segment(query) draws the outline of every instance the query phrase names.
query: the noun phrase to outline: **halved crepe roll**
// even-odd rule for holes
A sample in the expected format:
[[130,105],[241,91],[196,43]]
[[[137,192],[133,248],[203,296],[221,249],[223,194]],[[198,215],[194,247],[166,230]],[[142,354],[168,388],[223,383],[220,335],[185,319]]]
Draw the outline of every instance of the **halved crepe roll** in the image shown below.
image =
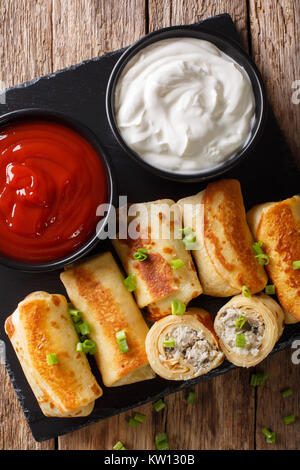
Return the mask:
[[[148,332],[148,328],[133,298],[124,285],[122,275],[111,253],[107,252],[62,273],[61,278],[72,304],[82,312],[83,321],[88,322],[91,328],[90,338],[95,341],[97,346],[96,361],[101,373],[104,384],[109,387],[119,386],[154,378],[154,374],[149,365],[145,349],[145,339]],[[126,340],[129,348],[129,352],[121,352],[117,341],[116,333],[125,330]]]
[[253,367],[262,361],[271,351],[283,332],[284,324],[284,313],[278,303],[270,297],[262,293],[251,297],[247,298],[242,295],[235,296],[219,310],[214,322],[214,327],[219,339],[220,345],[227,359],[235,365],[243,367]]
[[[27,379],[35,395],[43,413],[50,417],[80,417],[89,415],[93,411],[95,399],[102,395],[102,391],[92,373],[85,354],[76,352],[76,346],[78,342],[78,337],[68,311],[68,303],[63,295],[52,295],[45,292],[34,292],[25,298],[18,306],[14,313],[5,321],[5,330],[11,341]],[[49,355],[55,355],[58,363],[49,365]]]
[[247,215],[249,224],[256,240],[263,242],[262,248],[266,254],[270,257],[270,261],[266,268],[270,278],[276,289],[276,293],[279,301],[286,312],[286,323],[294,323],[300,320],[300,269],[294,269],[293,262],[300,260],[300,196],[295,196],[283,201],[258,205],[252,208]]
[[182,316],[170,315],[161,319],[154,324],[147,335],[146,342],[146,350],[150,364],[154,371],[160,376],[168,380],[189,380],[205,374],[220,365],[225,358],[219,347],[218,342],[213,331],[213,324],[209,313],[204,310],[196,308],[191,308]]
[[267,282],[267,277],[263,267],[259,265],[251,245],[254,241],[246,220],[245,210],[240,185],[237,180],[226,179],[209,184],[205,190],[193,196],[177,201],[182,211],[185,227],[192,227],[197,240],[197,247],[192,251],[197,267],[200,280],[204,294],[220,297],[232,296],[241,292],[243,286],[247,286],[253,294],[262,290]]
[[[179,208],[172,200],[165,199],[147,203],[136,204],[130,207],[132,212],[136,211],[137,216],[127,221],[137,227],[139,232],[136,239],[129,238],[125,239],[118,238],[112,242],[126,272],[135,275],[136,287],[134,292],[139,308],[148,307],[149,319],[154,321],[172,313],[171,306],[173,300],[179,300],[187,305],[191,299],[201,294],[202,290],[190,253],[186,249],[180,237],[180,231],[182,227],[181,214]],[[140,249],[147,249],[147,258],[142,261],[134,259],[134,254]],[[182,261],[177,269],[171,266],[174,260]]]

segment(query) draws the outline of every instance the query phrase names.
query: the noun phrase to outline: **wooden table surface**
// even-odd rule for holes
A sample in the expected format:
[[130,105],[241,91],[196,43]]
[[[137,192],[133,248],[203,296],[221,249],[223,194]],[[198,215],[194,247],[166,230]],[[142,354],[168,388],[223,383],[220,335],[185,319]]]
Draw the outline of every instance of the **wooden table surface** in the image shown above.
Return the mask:
[[[269,97],[277,118],[296,158],[300,161],[300,106],[292,103],[293,82],[300,79],[299,25],[300,21],[300,0],[0,0],[0,78],[8,87],[129,44],[146,33],[165,26],[195,22],[226,11],[231,14],[245,46],[256,62],[266,83]],[[258,369],[269,373],[269,378],[265,384],[256,390],[249,386],[249,378],[252,371],[240,369],[196,386],[197,400],[195,405],[186,405],[182,391],[166,398],[167,409],[159,414],[153,413],[151,403],[138,409],[147,416],[147,423],[139,427],[138,431],[129,427],[126,420],[131,413],[126,413],[60,438],[39,444],[33,439],[4,366],[0,366],[0,449],[110,449],[117,440],[124,442],[129,449],[154,449],[154,435],[159,432],[167,431],[172,449],[300,449],[300,367],[291,363],[292,350],[287,350],[265,360]],[[267,445],[261,431],[263,425],[277,432],[276,445]],[[283,416],[291,413],[299,416],[295,424],[288,426],[283,424]],[[288,386],[294,388],[293,396],[283,400],[278,392]]]

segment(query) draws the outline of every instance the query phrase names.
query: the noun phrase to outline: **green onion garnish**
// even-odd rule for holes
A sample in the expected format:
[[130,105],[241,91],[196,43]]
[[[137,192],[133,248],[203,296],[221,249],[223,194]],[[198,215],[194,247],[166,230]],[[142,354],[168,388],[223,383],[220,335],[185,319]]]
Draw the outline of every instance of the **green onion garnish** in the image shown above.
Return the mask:
[[296,418],[294,414],[290,414],[290,415],[284,417],[284,423],[287,424],[287,425],[295,422]]
[[91,328],[88,322],[82,322],[84,323],[80,323],[78,326],[80,333],[80,334],[84,336],[91,333]]
[[300,269],[300,260],[296,260],[298,261],[294,261],[293,264],[293,269],[296,270]]
[[153,403],[153,408],[154,408],[156,412],[160,412],[162,410],[166,407],[166,404],[164,403],[162,399],[158,400],[157,402]]
[[186,402],[189,404],[194,404],[196,399],[196,393],[194,391],[190,391],[188,394],[188,396],[186,398]]
[[184,262],[180,259],[173,259],[175,260],[171,260],[169,264],[170,264],[171,268],[175,270],[185,266]]
[[69,307],[68,310],[68,312],[71,316],[74,323],[78,323],[82,318],[82,312],[72,307]]
[[193,231],[192,227],[186,227],[182,229],[179,229],[179,232],[183,235],[187,235],[193,232]]
[[119,441],[113,446],[113,450],[127,450],[124,445],[121,441]]
[[177,300],[173,300],[171,305],[172,309],[172,314],[175,315],[182,315],[184,314],[186,309],[186,305],[182,302]]
[[258,374],[253,374],[251,375],[250,386],[256,387],[262,385],[268,377],[268,374],[264,373],[256,373]]
[[182,240],[185,246],[186,250],[191,250],[195,248],[195,246],[194,246],[196,242],[196,237],[193,233],[189,233],[191,234],[186,235]]
[[247,298],[250,298],[252,295],[250,290],[247,286],[243,286],[242,289],[242,295]]
[[237,334],[236,337],[236,347],[243,348],[245,347],[245,335],[243,334]]
[[168,438],[166,433],[160,433],[155,436],[155,442],[157,451],[158,450],[168,450],[170,449],[168,441]]
[[239,315],[239,317],[235,324],[236,328],[238,329],[242,329],[245,324],[247,320],[247,318],[243,315]]
[[268,265],[270,261],[270,258],[267,254],[263,253],[261,254],[259,254],[254,257],[258,260],[259,265],[264,266],[264,265]]
[[293,390],[291,388],[287,388],[289,389],[286,389],[280,392],[282,397],[285,398],[291,396],[293,394]]
[[134,428],[137,428],[139,424],[139,422],[133,418],[130,418],[128,422],[129,425]]
[[83,342],[83,352],[86,354],[94,355],[97,351],[96,343],[93,340],[87,339]]
[[48,366],[49,365],[55,365],[59,363],[58,359],[55,353],[50,353],[52,354],[47,354],[46,358]]
[[171,338],[163,341],[163,346],[166,348],[174,348],[175,346],[175,340]]
[[126,338],[126,334],[125,330],[120,330],[120,331],[116,333],[116,337],[118,346],[121,353],[125,353],[129,351],[129,349]]
[[134,416],[134,418],[137,422],[145,424],[143,423],[145,423],[147,418],[146,415],[136,412]]
[[136,288],[135,276],[134,274],[130,274],[123,282],[125,286],[129,292],[133,292]]
[[276,291],[275,288],[275,286],[273,285],[267,285],[265,288],[265,293],[269,295],[274,295]]
[[134,260],[143,261],[147,259],[147,255],[148,251],[146,248],[138,248],[136,252],[133,255]]
[[263,242],[261,241],[259,241],[252,244],[252,247],[256,255],[262,254],[264,253],[261,247],[262,247]]
[[263,426],[262,431],[266,438],[266,442],[269,443],[275,443],[276,438],[276,434],[265,427],[264,428]]
[[82,352],[83,354],[83,343],[79,342],[78,344],[77,342],[76,351],[78,352]]

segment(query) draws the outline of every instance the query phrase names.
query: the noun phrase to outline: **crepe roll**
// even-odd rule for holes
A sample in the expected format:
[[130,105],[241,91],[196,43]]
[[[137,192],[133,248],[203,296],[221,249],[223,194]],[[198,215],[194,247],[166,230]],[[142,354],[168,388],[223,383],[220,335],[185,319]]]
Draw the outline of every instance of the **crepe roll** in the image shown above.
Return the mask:
[[[187,251],[181,239],[180,231],[182,227],[181,214],[179,208],[172,200],[165,199],[152,202],[132,205],[130,210],[137,215],[128,219],[128,223],[137,227],[138,231],[136,239],[132,238],[121,238],[119,233],[117,240],[113,240],[113,244],[127,274],[135,275],[136,287],[134,292],[139,308],[147,307],[150,320],[154,321],[172,313],[171,309],[172,301],[177,300],[187,305],[191,299],[198,296],[203,292],[189,251]],[[147,249],[147,258],[141,261],[134,258],[135,253],[141,249]],[[176,261],[180,263],[176,269]],[[173,263],[175,260],[175,268]]]
[[161,377],[168,380],[189,380],[200,376],[219,366],[224,361],[224,355],[220,349],[213,328],[213,322],[209,313],[204,310],[197,308],[187,309],[187,313],[181,316],[170,315],[161,319],[154,324],[147,335],[146,342],[146,350],[150,364],[154,371]]
[[[95,358],[102,376],[103,383],[108,387],[114,387],[133,383],[154,378],[154,374],[149,365],[145,349],[145,339],[148,332],[148,328],[133,298],[124,285],[124,279],[111,253],[107,252],[91,259],[61,274],[61,278],[72,304],[82,312],[83,321],[89,323],[91,330],[89,337],[97,344],[97,350]],[[126,340],[129,350],[128,352],[121,352],[115,334],[125,330]]]
[[[68,305],[64,295],[52,295],[45,292],[34,292],[25,298],[18,306],[14,313],[5,321],[5,330],[15,350],[26,377],[36,397],[42,411],[47,417],[80,417],[89,415],[93,411],[95,399],[102,395],[102,391],[91,371],[90,367],[85,354],[76,352],[76,346],[78,342],[78,337],[68,311]],[[49,355],[55,356],[55,363],[49,364]]]
[[284,326],[284,313],[279,304],[272,298],[262,293],[248,298],[242,295],[238,295],[234,297],[219,310],[215,319],[214,326],[219,339],[220,345],[227,359],[235,365],[243,367],[253,367],[267,357],[282,334]]
[[196,235],[197,243],[192,253],[197,265],[200,280],[204,294],[220,297],[227,297],[241,293],[243,286],[247,286],[253,294],[262,290],[267,282],[267,277],[263,267],[259,265],[252,247],[254,241],[246,220],[246,216],[240,184],[236,179],[225,179],[209,184],[205,190],[193,196],[177,201],[182,211],[185,227],[191,227]]
[[293,263],[300,260],[300,196],[295,196],[280,202],[260,204],[254,207],[247,213],[248,221],[254,236],[257,241],[261,241],[263,250],[270,258],[269,264],[266,265],[266,269],[272,282],[275,286],[278,299],[286,313],[286,323],[294,323],[300,321],[300,269],[294,269]]

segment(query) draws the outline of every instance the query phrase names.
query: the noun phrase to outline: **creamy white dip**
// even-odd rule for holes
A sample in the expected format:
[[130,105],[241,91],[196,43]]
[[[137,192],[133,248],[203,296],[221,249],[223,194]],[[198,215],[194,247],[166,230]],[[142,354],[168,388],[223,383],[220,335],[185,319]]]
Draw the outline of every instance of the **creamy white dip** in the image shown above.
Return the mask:
[[252,86],[246,72],[235,62],[210,42],[194,38],[173,38],[160,41],[148,46],[135,55],[126,66],[117,83],[115,99],[115,110],[118,127],[124,140],[140,157],[153,166],[181,173],[190,173],[215,166],[227,159],[243,146],[249,137],[254,115],[255,104]]

